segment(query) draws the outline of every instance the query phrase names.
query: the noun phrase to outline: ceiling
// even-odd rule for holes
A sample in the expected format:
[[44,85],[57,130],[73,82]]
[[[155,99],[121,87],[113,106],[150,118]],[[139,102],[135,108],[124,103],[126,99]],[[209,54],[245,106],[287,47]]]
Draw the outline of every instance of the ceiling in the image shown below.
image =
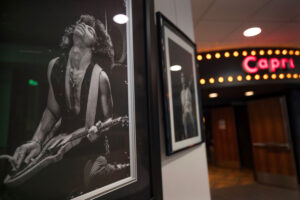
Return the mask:
[[[196,43],[199,52],[234,48],[257,47],[300,47],[300,0],[191,0]],[[255,37],[247,38],[243,36],[243,31],[248,28],[254,26],[258,26],[262,28],[262,33]]]

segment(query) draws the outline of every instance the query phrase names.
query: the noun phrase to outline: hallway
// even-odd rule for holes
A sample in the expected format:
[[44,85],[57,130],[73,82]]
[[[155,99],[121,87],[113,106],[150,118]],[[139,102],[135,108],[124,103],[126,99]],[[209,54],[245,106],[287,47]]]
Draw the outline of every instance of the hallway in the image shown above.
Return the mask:
[[299,191],[291,189],[288,189],[271,186],[264,185],[256,183],[253,184],[240,186],[236,186],[218,189],[213,189],[211,190],[212,200],[298,200],[300,199],[300,195]]
[[209,176],[212,200],[300,200],[300,192],[296,190],[283,188],[272,186],[260,184],[255,182],[253,173],[251,170],[245,169],[219,168],[221,167],[209,166]]

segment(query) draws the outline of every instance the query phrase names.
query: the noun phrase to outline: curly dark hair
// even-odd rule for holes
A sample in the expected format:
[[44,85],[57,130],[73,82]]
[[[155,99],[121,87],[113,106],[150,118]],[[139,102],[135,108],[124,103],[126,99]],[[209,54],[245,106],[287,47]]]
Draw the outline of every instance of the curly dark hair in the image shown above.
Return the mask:
[[[93,61],[99,65],[105,70],[110,70],[114,62],[114,51],[113,46],[110,35],[106,32],[104,24],[98,19],[95,19],[93,16],[89,15],[81,15],[79,19],[75,24],[84,23],[94,28],[96,33],[96,42],[94,46],[92,47],[93,55]],[[60,44],[61,49],[68,52],[71,48],[73,44],[73,34],[75,26],[76,25],[71,25],[66,28]]]

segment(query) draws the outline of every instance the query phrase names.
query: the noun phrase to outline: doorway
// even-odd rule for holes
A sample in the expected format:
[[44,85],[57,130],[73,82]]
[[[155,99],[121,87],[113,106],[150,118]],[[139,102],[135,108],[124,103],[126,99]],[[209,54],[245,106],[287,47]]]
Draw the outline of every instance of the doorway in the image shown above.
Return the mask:
[[284,97],[274,97],[270,98],[259,99],[237,103],[227,106],[209,108],[205,113],[206,121],[206,130],[208,142],[208,158],[210,165],[210,180],[212,189],[216,189],[221,188],[259,183],[269,185],[274,185],[287,188],[297,188],[298,186],[296,170],[291,139],[290,136],[288,116]]

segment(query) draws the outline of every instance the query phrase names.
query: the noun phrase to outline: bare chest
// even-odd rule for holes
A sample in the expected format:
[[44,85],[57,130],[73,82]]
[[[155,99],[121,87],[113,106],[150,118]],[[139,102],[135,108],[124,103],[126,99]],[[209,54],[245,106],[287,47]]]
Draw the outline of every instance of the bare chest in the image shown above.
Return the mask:
[[85,74],[85,70],[78,70],[68,67],[67,71],[66,72],[66,83],[65,81],[66,89],[66,98],[69,109],[75,111],[76,115],[80,113],[80,103],[81,99],[82,85]]

